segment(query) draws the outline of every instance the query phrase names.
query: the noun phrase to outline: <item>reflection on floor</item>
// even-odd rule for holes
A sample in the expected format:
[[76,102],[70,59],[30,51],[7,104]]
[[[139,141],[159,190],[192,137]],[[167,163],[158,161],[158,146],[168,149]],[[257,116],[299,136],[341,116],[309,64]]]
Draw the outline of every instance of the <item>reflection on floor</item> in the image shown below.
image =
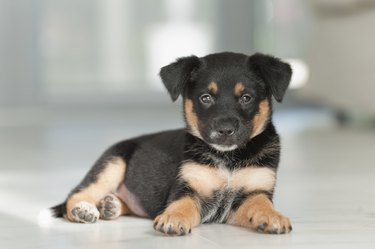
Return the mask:
[[151,220],[127,217],[122,217],[115,221],[101,221],[92,225],[72,224],[60,219],[55,221],[47,228],[37,224],[37,215],[40,210],[63,200],[70,189],[79,181],[95,159],[108,145],[118,140],[146,132],[181,126],[181,120],[174,112],[158,118],[141,113],[133,114],[131,121],[107,115],[104,122],[101,115],[86,115],[27,126],[4,126],[0,128],[0,248],[177,248],[291,248],[375,248],[375,204],[374,193],[375,159],[374,155],[375,141],[375,132],[370,130],[358,130],[351,128],[337,128],[323,115],[319,117],[302,113],[281,112],[275,117],[282,134],[283,150],[274,203],[279,210],[292,219],[294,231],[287,235],[262,235],[245,229],[216,224],[200,226],[187,236],[170,238],[154,233]]

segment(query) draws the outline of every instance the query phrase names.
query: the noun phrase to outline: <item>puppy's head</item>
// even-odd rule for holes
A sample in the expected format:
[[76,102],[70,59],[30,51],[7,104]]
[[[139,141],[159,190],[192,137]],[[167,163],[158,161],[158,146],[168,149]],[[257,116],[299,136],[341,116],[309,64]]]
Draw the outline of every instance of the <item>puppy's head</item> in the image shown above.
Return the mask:
[[200,58],[193,56],[180,58],[175,62],[162,68],[160,75],[174,102],[181,94],[183,98],[185,118],[189,132],[193,135],[201,139],[214,148],[221,151],[229,151],[246,145],[249,140],[262,132],[269,121],[272,113],[271,96],[281,103],[291,77],[292,71],[289,65],[274,57],[257,53],[251,56],[233,53],[217,53]]

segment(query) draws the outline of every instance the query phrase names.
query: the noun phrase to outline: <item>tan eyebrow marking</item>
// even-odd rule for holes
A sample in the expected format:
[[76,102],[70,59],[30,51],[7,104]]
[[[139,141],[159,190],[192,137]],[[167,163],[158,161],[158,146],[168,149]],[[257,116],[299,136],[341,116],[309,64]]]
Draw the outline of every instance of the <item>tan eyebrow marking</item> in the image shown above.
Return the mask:
[[210,93],[216,94],[218,91],[218,86],[216,82],[211,82],[208,87],[208,89],[212,92]]
[[239,82],[238,84],[237,82],[234,88],[234,94],[237,96],[241,96],[242,93],[245,89],[244,85],[242,84],[244,83]]

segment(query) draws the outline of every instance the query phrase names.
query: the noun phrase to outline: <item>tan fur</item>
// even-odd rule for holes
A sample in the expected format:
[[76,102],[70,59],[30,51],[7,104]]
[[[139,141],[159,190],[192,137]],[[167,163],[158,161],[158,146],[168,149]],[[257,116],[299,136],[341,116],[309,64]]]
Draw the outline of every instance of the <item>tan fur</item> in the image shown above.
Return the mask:
[[110,193],[112,194],[108,194],[98,203],[97,207],[99,211],[101,220],[102,219],[109,220],[115,219],[122,215],[130,214],[130,211],[126,204],[118,197],[114,194]]
[[199,202],[190,196],[186,196],[171,203],[163,213],[155,218],[154,222],[155,226],[155,229],[161,232],[166,233],[179,235],[184,234],[190,232],[192,228],[196,227],[200,222],[200,210],[201,208]]
[[252,125],[251,138],[256,136],[261,133],[264,129],[266,127],[264,127],[269,117],[270,113],[269,114],[270,110],[269,103],[267,99],[264,100],[259,103],[259,109],[257,114],[254,117],[252,121]]
[[276,173],[272,169],[264,167],[248,167],[235,171],[232,176],[231,183],[232,187],[237,190],[242,188],[247,191],[250,192],[257,190],[269,191],[273,189],[275,185],[276,179]]
[[263,194],[258,194],[260,195],[250,196],[235,212],[231,213],[227,222],[229,224],[246,227],[264,232],[271,233],[283,233],[291,231],[291,224],[289,219],[285,217],[275,210],[271,201]]
[[209,91],[214,94],[216,94],[218,91],[218,86],[216,82],[211,82],[208,87]]
[[186,120],[189,126],[191,134],[197,137],[202,138],[199,131],[198,120],[198,118],[193,109],[193,104],[192,100],[188,99],[186,99],[184,104]]
[[239,96],[237,97],[241,96],[241,95],[245,88],[243,84],[244,83],[239,82],[238,84],[237,82],[234,88],[234,92],[235,96]]
[[180,177],[186,181],[196,192],[203,196],[207,197],[211,196],[214,191],[225,188],[236,190],[243,189],[250,192],[257,190],[269,191],[273,189],[276,179],[276,174],[272,169],[261,167],[248,167],[236,170],[232,172],[225,168],[216,168],[206,165],[202,165],[195,163],[187,163],[182,166],[180,173]]
[[211,167],[208,165],[203,165],[195,163],[187,163],[182,166],[180,173],[180,177],[186,181],[195,191],[201,195],[206,197],[211,196],[212,192],[218,189],[222,186],[224,186],[229,176],[230,175],[226,176],[224,171],[221,171],[216,168]]
[[122,198],[119,198],[119,200],[121,204],[121,215],[136,215],[134,214],[133,214],[126,204],[120,199]]
[[123,181],[126,168],[125,162],[121,158],[117,158],[108,162],[104,169],[97,177],[97,181],[91,184],[86,188],[82,189],[81,191],[70,196],[67,202],[67,218],[73,222],[73,218],[71,212],[74,205],[82,201],[85,201],[96,206],[100,200],[104,198],[109,192],[114,192],[121,182]]

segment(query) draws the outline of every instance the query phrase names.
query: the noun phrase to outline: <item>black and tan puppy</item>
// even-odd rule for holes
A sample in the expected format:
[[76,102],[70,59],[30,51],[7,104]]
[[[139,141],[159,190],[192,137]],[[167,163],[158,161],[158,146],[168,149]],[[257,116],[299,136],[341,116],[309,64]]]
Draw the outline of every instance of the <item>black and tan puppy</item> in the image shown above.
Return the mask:
[[291,222],[273,208],[272,199],[280,153],[279,137],[272,123],[272,96],[280,103],[288,86],[292,73],[289,65],[274,57],[261,54],[248,55],[233,53],[218,53],[199,58],[195,56],[180,58],[175,62],[162,68],[160,75],[174,102],[181,94],[183,98],[184,114],[187,127],[183,129],[167,131],[123,141],[112,146],[102,155],[82,181],[69,195],[64,203],[52,208],[56,217],[63,217],[73,222],[92,223],[100,219],[114,219],[122,215],[135,215],[154,219],[154,229],[166,234],[179,235],[190,233],[192,229],[202,223],[217,222],[246,227],[265,233],[286,233],[291,231]]

